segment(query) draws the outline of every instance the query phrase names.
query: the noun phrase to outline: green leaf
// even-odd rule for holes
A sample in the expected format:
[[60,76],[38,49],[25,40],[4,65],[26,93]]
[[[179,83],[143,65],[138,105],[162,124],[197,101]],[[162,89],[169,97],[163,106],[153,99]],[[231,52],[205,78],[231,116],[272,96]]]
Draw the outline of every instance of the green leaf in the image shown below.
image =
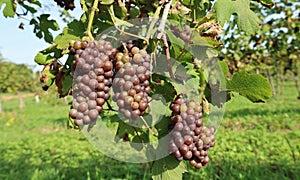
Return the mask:
[[[53,45],[45,49],[38,52],[34,59],[35,62],[41,65],[45,65],[50,63],[51,62],[56,58],[60,58],[62,55],[61,50],[57,49],[57,46],[55,45]],[[55,55],[52,55],[53,54]]]
[[199,32],[195,31],[194,30],[191,36],[191,41],[193,42],[192,46],[202,46],[215,47],[221,45],[222,43],[218,41],[211,39],[213,38],[200,36]]
[[59,35],[55,38],[54,43],[57,44],[57,48],[60,49],[65,49],[69,47],[69,41],[72,40],[79,40],[84,36],[85,28],[84,23],[80,22],[82,21],[75,20],[68,24],[68,27],[64,28],[63,33]]
[[167,108],[167,106],[164,99],[160,99],[162,98],[157,94],[156,94],[152,96],[152,99],[150,103],[149,104],[149,108],[152,119],[152,124],[156,125],[155,124],[160,120],[160,117],[164,116],[166,114],[168,106]]
[[244,31],[250,34],[254,34],[259,28],[259,25],[260,21],[258,17],[256,15],[250,8],[250,0],[217,0],[214,7],[216,11],[217,19],[221,24],[222,25],[230,20],[231,15],[235,14],[238,16],[237,23],[238,27],[242,29]]
[[227,63],[224,61],[218,61],[219,67],[220,65],[222,72],[223,70],[224,77],[226,77],[229,72],[229,69]]
[[171,30],[167,29],[166,28],[166,33],[167,35],[170,40],[170,43],[171,41],[173,45],[173,43],[175,44],[182,48],[185,46],[185,42],[181,39],[177,37],[173,34]]
[[115,26],[122,26],[131,27],[134,26],[130,23],[126,21],[124,21],[116,17],[114,13],[113,5],[111,5],[108,10],[108,11]]
[[256,74],[248,74],[245,72],[238,72],[234,74],[232,79],[227,81],[227,83],[226,87],[228,90],[237,92],[241,95],[244,96],[253,102],[264,102],[269,99],[272,95],[272,91],[271,86],[267,79],[260,75]]
[[68,74],[69,75],[65,75],[64,80],[62,83],[62,93],[63,95],[67,95],[69,92],[72,86],[73,80],[72,76]]
[[199,20],[205,16],[206,14],[206,12],[209,6],[210,2],[209,0],[195,0],[194,5],[192,11],[194,13],[191,13],[193,19],[198,22],[198,20]]
[[49,54],[45,54],[41,52],[37,52],[39,53],[35,56],[34,60],[37,64],[42,65],[48,64],[54,60],[54,57]]
[[135,133],[133,127],[123,122],[124,121],[119,121],[119,123],[115,138],[116,143],[117,142],[122,139],[123,139],[126,134],[129,135],[134,135]]
[[37,12],[36,8],[29,6],[23,3],[20,5],[22,6],[31,13],[33,14]]
[[153,163],[152,170],[152,176],[153,180],[181,180],[182,178],[182,174],[185,172],[187,172],[186,167],[186,165],[184,161],[179,162],[179,161],[175,159],[176,158],[172,156],[168,156],[164,158],[156,161]]
[[132,143],[130,143],[130,146],[135,149],[135,150],[140,151],[143,149],[143,142],[142,138],[138,135],[135,135],[132,139]]
[[5,6],[3,10],[3,13],[5,17],[14,17],[15,13],[14,1],[10,0],[1,0],[0,5],[0,9],[1,9],[3,4],[6,4],[3,6]]
[[36,36],[40,38],[44,37],[45,41],[49,43],[52,43],[53,39],[52,33],[48,30],[51,29],[54,31],[55,31],[59,30],[59,26],[55,20],[48,20],[50,14],[42,14],[41,16],[37,18],[39,21],[39,22],[35,19],[33,19],[30,21],[30,25],[34,25],[34,33],[36,33]]
[[112,4],[114,1],[115,0],[102,0],[101,3],[101,4],[108,5]]

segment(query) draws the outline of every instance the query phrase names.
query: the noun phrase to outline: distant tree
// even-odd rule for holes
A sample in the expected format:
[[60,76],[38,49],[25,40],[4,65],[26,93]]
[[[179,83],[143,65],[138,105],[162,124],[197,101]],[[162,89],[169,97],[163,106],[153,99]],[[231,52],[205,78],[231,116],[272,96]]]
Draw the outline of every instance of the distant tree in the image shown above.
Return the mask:
[[23,91],[31,91],[33,88],[33,81],[34,83],[33,75],[33,71],[27,66],[23,64],[16,64],[11,62],[5,61],[3,57],[1,55],[0,62],[0,92],[3,93],[15,93],[19,95],[20,103],[21,110],[24,106],[24,102],[21,96],[20,92]]

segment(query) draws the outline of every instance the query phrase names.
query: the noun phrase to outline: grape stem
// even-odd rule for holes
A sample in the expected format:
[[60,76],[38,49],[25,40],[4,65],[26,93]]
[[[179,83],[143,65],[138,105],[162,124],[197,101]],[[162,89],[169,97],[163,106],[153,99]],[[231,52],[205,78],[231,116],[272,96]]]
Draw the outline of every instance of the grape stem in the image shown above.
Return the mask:
[[155,25],[158,20],[160,12],[162,8],[162,4],[163,5],[162,3],[156,10],[155,13],[152,18],[153,19],[149,27],[146,37],[146,38],[148,41],[151,35],[151,31],[152,32]]
[[158,137],[155,133],[150,127],[146,121],[141,115],[140,117],[145,125],[149,131],[154,137]]
[[108,108],[108,110],[112,111],[116,111],[117,113],[117,110],[114,110],[107,100],[106,101]]
[[165,32],[165,26],[168,15],[172,2],[172,0],[169,0],[165,6],[162,17],[160,24],[157,30],[159,32],[157,36],[158,39],[162,39],[163,41],[164,46],[167,60],[167,65],[170,76],[173,80],[175,78],[173,73],[171,63],[171,59],[169,50],[169,46],[167,40],[167,38]]
[[165,31],[164,33],[165,26],[167,19],[168,15],[172,2],[172,0],[169,0],[165,6],[162,17],[160,24],[157,30],[158,30],[159,34],[158,32],[157,38],[159,39],[163,38],[164,35],[165,37]]
[[93,7],[92,7],[89,19],[87,28],[86,33],[92,41],[93,39],[94,41],[94,38],[91,32],[93,20],[95,15],[95,11],[96,12],[100,10],[96,7],[98,7],[99,0],[94,0]]
[[172,79],[175,79],[175,77],[172,70],[171,59],[169,49],[169,47],[165,33],[162,38],[165,50],[167,61],[167,65],[170,76]]

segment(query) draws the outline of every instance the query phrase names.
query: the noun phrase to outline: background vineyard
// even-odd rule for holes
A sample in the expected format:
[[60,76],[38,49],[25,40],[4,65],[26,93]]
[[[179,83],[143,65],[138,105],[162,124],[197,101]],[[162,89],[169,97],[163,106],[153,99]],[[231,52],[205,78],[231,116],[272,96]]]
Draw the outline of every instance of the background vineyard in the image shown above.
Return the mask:
[[[15,1],[3,0],[0,4],[5,17],[29,18],[27,24],[21,23],[18,28],[23,30],[25,25],[31,25],[36,36],[50,44],[47,48],[36,52],[34,62],[45,68],[40,72],[34,72],[29,66],[9,62],[0,55],[0,140],[0,179],[163,179],[181,179],[181,173],[185,179],[299,179],[300,135],[300,105],[300,87],[299,32],[300,4],[294,0],[275,1],[269,0],[239,0],[235,1],[219,0],[214,1],[204,0],[145,1],[141,0],[124,1],[104,0],[80,0],[80,5],[75,7],[73,0],[54,1],[60,6],[61,19],[66,23],[63,29],[50,14],[44,12],[42,1],[34,0]],[[168,108],[179,94],[183,94],[190,100],[195,93],[198,105],[195,110],[202,107],[205,121],[210,113],[209,105],[223,109],[222,97],[227,102],[225,107],[226,113],[216,135],[216,146],[209,151],[210,164],[197,170],[187,165],[190,160],[198,160],[197,164],[205,164],[189,146],[192,157],[180,162],[166,152],[171,150],[167,143],[160,143],[157,147],[145,145],[149,139],[158,139],[171,128],[172,116],[182,113],[182,108],[176,111],[170,106],[171,110],[163,114],[165,123],[159,123],[150,127],[144,119],[144,128],[132,129],[119,119],[115,120],[116,112],[124,107],[112,102],[120,99],[114,87],[110,90],[111,83],[122,76],[113,76],[121,69],[123,64],[127,63],[128,73],[136,75],[132,65],[150,67],[152,62],[162,62],[166,64],[164,72],[167,76],[162,78],[159,74],[141,73],[138,83],[144,96],[142,109],[139,101],[133,107],[126,106],[123,113],[127,119],[131,117],[137,118],[145,112],[150,97],[162,92],[167,104],[162,104]],[[111,130],[125,141],[139,141],[150,155],[154,149],[166,153],[166,157],[146,164],[127,163],[111,159],[91,145],[78,128],[85,123],[91,131],[102,108],[106,111],[100,115]],[[81,93],[82,99],[75,98],[72,104],[71,93],[75,94],[72,78],[82,81],[87,92],[95,89],[94,84],[103,83],[106,89],[97,87],[93,97],[88,93],[89,102],[96,103],[95,109]],[[95,73],[94,77],[86,75],[85,83],[81,75],[75,72],[95,70],[96,59],[100,52],[108,54],[106,59],[107,67],[100,67],[102,59],[98,62],[102,74]],[[225,78],[220,79],[209,76],[215,71],[207,72],[206,64],[220,68]],[[104,49],[97,46],[105,41],[90,42],[108,28],[113,28],[104,37],[107,43]],[[70,17],[68,11],[79,7],[82,11],[81,17]],[[140,22],[151,26],[132,28],[133,21],[127,21],[137,18]],[[121,84],[120,91],[129,92],[133,83],[127,78],[124,90]],[[201,138],[189,127],[193,145]],[[93,50],[97,55],[83,56],[82,52],[88,47]],[[164,30],[164,21],[156,22],[156,18],[163,18],[167,16],[170,20]],[[180,76],[179,67],[176,63],[181,64],[187,76]],[[157,31],[153,34],[152,21],[160,25]],[[173,150],[179,152],[177,159],[182,160],[183,152],[178,151],[180,145]],[[220,98],[215,103],[211,97],[215,95]],[[134,94],[120,100],[133,99]],[[116,156],[126,157],[130,151]],[[153,17],[149,24],[145,17]],[[134,108],[136,112],[132,114],[128,111]],[[54,31],[62,32],[58,35],[53,35]],[[202,147],[198,152],[209,150]],[[176,62],[171,66],[171,57]],[[171,69],[176,69],[175,77]],[[81,119],[76,118],[78,114],[82,115]],[[103,80],[97,80],[101,74]],[[180,131],[178,138],[183,138]],[[201,121],[202,115],[197,111]],[[100,103],[96,99],[103,98]],[[79,108],[83,102],[85,106]],[[114,90],[115,96],[111,94]]]

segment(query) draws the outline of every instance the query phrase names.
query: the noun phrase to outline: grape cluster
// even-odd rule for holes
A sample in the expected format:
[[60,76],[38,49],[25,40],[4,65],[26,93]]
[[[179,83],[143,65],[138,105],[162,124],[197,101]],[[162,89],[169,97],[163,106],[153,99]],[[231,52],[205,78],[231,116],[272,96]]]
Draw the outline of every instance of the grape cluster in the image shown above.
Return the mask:
[[192,30],[191,31],[190,26],[186,25],[184,25],[183,28],[182,32],[178,27],[174,26],[171,27],[172,32],[178,37],[182,39],[184,41],[188,43],[191,43],[190,38],[191,38]]
[[109,92],[112,84],[112,78],[114,74],[113,68],[113,64],[111,60],[117,50],[112,47],[111,43],[103,40],[87,42],[84,41],[82,42],[78,41],[72,42],[71,43],[70,53],[75,53],[74,58],[72,75],[74,79],[73,88],[73,93],[72,91],[73,99],[71,109],[69,115],[74,121],[75,125],[81,126],[85,124],[89,124],[91,121],[95,121],[102,110],[102,107],[105,102],[110,96]]
[[169,152],[179,160],[189,160],[191,166],[195,167],[196,169],[200,169],[201,167],[206,165],[209,161],[208,152],[209,148],[214,146],[215,144],[214,134],[215,130],[213,127],[203,127],[202,114],[202,107],[199,102],[193,100],[189,101],[185,99],[182,95],[178,95],[170,107],[172,111],[171,125],[172,127],[170,134],[171,139],[169,145]]
[[75,0],[54,0],[57,4],[58,5],[66,10],[70,10],[68,9],[73,10],[75,8],[74,1]]
[[114,92],[113,99],[117,104],[119,108],[119,112],[125,116],[125,118],[134,120],[143,115],[148,106],[148,95],[151,90],[149,85],[150,71],[150,55],[144,50],[132,45],[132,43],[128,42],[125,49],[121,52],[117,53],[115,57],[115,68],[117,73],[113,81],[113,90]]

